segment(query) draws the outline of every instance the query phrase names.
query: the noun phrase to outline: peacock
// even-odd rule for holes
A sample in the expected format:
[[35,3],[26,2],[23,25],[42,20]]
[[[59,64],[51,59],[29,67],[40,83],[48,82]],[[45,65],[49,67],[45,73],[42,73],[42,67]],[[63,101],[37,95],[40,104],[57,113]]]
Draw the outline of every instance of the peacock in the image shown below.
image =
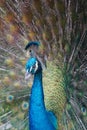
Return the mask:
[[[27,61],[26,66],[26,70],[25,79],[27,79],[32,75],[34,74],[34,80],[31,92],[30,100],[29,115],[29,124],[30,124],[29,126],[30,130],[45,130],[43,129],[52,130],[56,130],[57,128],[57,123],[56,119],[57,120],[53,113],[51,112],[47,112],[45,107],[44,100],[43,88],[42,75],[42,66],[38,58],[39,57],[35,57],[37,56],[33,53],[36,53],[31,51],[34,51],[29,49],[30,52],[32,57]],[[30,48],[33,44],[33,46],[38,46],[38,42],[30,42],[26,47],[26,49]],[[42,123],[40,125],[40,122],[44,122]]]
[[84,0],[27,0],[0,0],[0,130],[42,130],[46,128],[48,130],[87,130],[87,7],[87,2]]

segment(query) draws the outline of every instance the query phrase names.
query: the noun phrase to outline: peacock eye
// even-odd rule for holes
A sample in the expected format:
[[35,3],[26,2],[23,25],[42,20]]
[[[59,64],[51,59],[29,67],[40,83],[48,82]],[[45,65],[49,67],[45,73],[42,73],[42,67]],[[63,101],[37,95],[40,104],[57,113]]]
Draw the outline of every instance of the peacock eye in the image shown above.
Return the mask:
[[31,68],[35,69],[36,67],[36,65],[32,65],[34,66]]
[[81,110],[84,116],[85,114],[86,116],[86,111],[87,113],[86,109],[87,108],[83,106],[81,109]]

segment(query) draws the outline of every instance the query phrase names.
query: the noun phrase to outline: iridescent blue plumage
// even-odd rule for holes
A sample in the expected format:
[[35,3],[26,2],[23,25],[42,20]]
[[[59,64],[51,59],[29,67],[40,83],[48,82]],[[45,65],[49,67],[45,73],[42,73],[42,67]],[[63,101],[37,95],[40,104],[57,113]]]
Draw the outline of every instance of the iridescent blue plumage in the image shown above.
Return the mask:
[[44,98],[43,88],[42,77],[42,68],[40,63],[37,59],[33,57],[34,58],[31,58],[27,61],[26,66],[27,73],[26,75],[27,77],[30,73],[33,74],[34,74],[34,79],[31,91],[30,101],[29,110],[29,129],[32,130],[46,130],[44,129],[51,130],[56,130],[57,128],[57,121],[55,115],[51,112],[47,112],[45,107]]

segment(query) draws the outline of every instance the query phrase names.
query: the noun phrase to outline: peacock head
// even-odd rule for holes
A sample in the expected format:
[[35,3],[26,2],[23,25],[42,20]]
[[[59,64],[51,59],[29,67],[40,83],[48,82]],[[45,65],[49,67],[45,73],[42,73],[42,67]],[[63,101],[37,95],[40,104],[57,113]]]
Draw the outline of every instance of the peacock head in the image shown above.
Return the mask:
[[31,57],[31,59],[30,57],[26,64],[26,71],[25,76],[25,80],[29,79],[31,76],[32,75],[36,74],[34,73],[42,72],[43,67],[41,62],[35,57]]
[[35,74],[36,73],[41,72],[43,68],[46,68],[46,57],[45,56],[40,54],[39,49],[40,43],[36,41],[32,41],[30,42],[26,45],[25,50],[29,51],[30,55],[30,57],[26,64],[26,70],[25,79],[27,80],[30,76]]

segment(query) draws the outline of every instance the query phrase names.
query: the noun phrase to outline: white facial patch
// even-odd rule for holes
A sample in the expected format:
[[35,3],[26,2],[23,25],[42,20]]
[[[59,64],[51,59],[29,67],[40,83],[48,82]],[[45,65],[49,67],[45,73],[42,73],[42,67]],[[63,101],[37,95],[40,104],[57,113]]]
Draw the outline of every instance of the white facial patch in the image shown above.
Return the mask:
[[38,62],[36,60],[35,69],[35,73],[37,71],[38,67]]
[[31,65],[30,72],[31,72],[33,67]]
[[34,72],[36,72],[38,68],[38,63],[37,60],[34,66],[31,66],[30,70],[30,74],[31,72],[34,68]]

